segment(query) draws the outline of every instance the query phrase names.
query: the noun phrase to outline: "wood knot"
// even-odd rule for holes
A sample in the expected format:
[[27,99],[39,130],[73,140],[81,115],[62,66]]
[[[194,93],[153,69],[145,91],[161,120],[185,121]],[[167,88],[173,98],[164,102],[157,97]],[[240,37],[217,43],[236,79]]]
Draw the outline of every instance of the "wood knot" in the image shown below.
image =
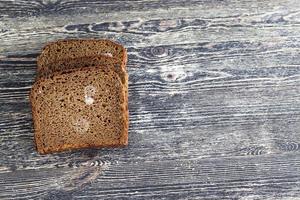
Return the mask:
[[285,142],[287,143],[282,143],[278,144],[280,150],[283,151],[298,151],[299,149],[299,143],[293,142]]
[[184,81],[187,77],[191,75],[192,74],[190,74],[184,70],[182,66],[175,66],[165,69],[161,69],[161,76],[164,81],[169,82],[179,82]]
[[172,74],[168,74],[167,77],[169,79],[173,79],[173,75]]
[[240,152],[244,155],[261,155],[267,153],[266,150],[267,150],[265,147],[261,146],[250,146],[252,147],[247,147],[240,150]]
[[154,47],[156,48],[152,48],[151,51],[152,55],[155,56],[162,57],[168,55],[168,51],[164,48],[162,47]]

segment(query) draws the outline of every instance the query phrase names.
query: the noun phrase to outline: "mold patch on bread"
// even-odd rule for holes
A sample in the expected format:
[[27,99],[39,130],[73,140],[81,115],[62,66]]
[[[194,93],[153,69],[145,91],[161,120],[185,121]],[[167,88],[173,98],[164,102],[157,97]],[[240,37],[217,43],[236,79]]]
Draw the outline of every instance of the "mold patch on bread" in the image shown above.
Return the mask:
[[87,132],[90,126],[90,122],[85,118],[81,116],[76,116],[76,118],[71,119],[71,124],[73,125],[71,125],[74,129],[76,133],[78,133],[82,134]]
[[90,85],[89,85],[85,87],[84,90],[84,100],[87,105],[92,105],[94,103],[94,99],[93,96],[95,95],[96,89],[94,86]]

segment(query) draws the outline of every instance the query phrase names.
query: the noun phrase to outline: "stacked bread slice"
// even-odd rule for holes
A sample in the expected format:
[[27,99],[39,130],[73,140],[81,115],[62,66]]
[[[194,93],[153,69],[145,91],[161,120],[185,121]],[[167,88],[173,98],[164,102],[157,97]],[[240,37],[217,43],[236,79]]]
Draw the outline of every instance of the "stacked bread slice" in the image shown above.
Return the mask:
[[122,46],[109,40],[81,40],[61,40],[47,44],[40,55],[37,60],[38,70],[36,81],[31,89],[30,96],[35,134],[35,140],[38,152],[42,154],[82,148],[119,147],[128,145],[128,76],[126,71],[127,55],[126,49]]

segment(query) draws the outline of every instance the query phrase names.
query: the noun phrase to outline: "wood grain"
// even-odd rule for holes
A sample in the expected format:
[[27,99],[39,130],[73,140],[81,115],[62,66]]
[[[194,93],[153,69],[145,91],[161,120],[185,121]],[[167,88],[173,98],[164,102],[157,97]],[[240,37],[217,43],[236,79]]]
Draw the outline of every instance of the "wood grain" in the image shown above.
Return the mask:
[[[300,5],[295,0],[251,1],[130,1],[125,2],[113,1],[71,1],[61,0],[17,1],[0,1],[0,143],[0,199],[248,199],[299,199],[300,145],[300,51]],[[36,153],[33,141],[32,120],[28,94],[36,74],[36,58],[45,43],[62,38],[91,38],[111,38],[125,45],[128,51],[130,130],[129,147],[122,149],[86,150],[41,156]]]

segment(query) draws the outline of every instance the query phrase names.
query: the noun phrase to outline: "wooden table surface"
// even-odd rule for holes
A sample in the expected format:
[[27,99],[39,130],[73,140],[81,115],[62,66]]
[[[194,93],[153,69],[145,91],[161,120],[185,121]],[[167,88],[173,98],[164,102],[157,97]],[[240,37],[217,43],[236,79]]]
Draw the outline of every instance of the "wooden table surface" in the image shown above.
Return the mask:
[[[247,0],[173,0],[128,1],[64,0],[0,0],[0,189],[0,199],[186,199],[238,199],[247,200],[300,199],[300,0],[267,0],[263,1]],[[41,156],[36,152],[34,143],[31,111],[28,94],[36,75],[36,59],[45,43],[65,38],[108,38],[118,41],[128,48],[130,129],[129,134],[129,147],[122,149],[85,150]]]

